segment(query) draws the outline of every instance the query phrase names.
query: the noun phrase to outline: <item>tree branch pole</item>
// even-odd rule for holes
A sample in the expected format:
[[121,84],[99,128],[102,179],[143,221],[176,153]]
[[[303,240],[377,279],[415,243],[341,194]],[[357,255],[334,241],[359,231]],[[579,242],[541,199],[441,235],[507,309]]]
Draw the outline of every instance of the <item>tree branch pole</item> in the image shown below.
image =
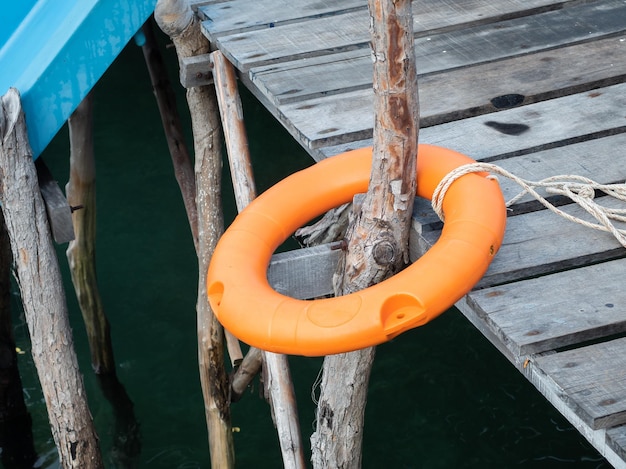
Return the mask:
[[98,376],[100,385],[107,400],[111,403],[115,417],[114,448],[113,454],[118,463],[125,461],[120,467],[128,466],[137,459],[140,449],[139,426],[134,415],[133,404],[122,384],[118,381],[115,364],[109,324],[98,288],[96,268],[96,180],[93,138],[93,97],[91,92],[84,99],[70,117],[68,121],[70,144],[70,175],[66,190],[67,199],[71,207],[81,207],[72,213],[75,237],[69,244],[66,252],[72,280],[87,333],[91,356],[92,367]]
[[[375,114],[373,159],[369,187],[362,204],[356,204],[347,233],[348,249],[339,267],[335,286],[336,294],[345,294],[366,288],[385,279],[405,267],[408,262],[408,237],[415,191],[415,173],[419,114],[417,96],[417,83],[414,54],[411,5],[411,0],[369,0],[368,5],[371,17],[372,57],[374,64],[374,92]],[[317,428],[311,439],[313,452],[312,460],[315,468],[359,468],[361,464],[363,425],[368,383],[375,352],[372,348],[326,357],[324,362],[320,396],[317,412]]]
[[60,271],[52,241],[43,201],[39,190],[19,94],[16,89],[11,89],[1,98],[0,121],[0,200],[10,238],[17,277],[32,344],[32,354],[46,402],[53,437],[59,452],[61,465],[65,468],[102,468],[103,464],[96,434],[86,399],[86,394],[73,347],[73,341]]
[[98,290],[95,263],[96,211],[95,173],[95,160],[93,152],[93,99],[90,93],[79,105],[68,121],[70,144],[70,175],[66,190],[66,196],[71,207],[82,207],[72,213],[75,235],[75,239],[69,243],[66,253],[75,290],[86,328],[91,354],[91,363],[96,374],[115,374],[115,365],[110,333],[110,327]]
[[[209,306],[206,289],[206,276],[209,262],[218,240],[223,231],[223,218],[221,206],[221,169],[222,165],[220,124],[214,86],[201,86],[187,89],[187,100],[191,115],[194,140],[196,191],[196,203],[198,214],[198,253],[199,275],[197,315],[199,374],[203,392],[212,468],[234,468],[235,457],[230,414],[230,401],[228,379],[224,364],[224,331]],[[186,0],[158,0],[155,11],[155,18],[159,26],[173,41],[179,57],[187,57],[210,52],[208,41],[201,35],[199,23]]]
[[[211,53],[215,83],[233,183],[237,208],[239,213],[256,198],[256,190],[248,146],[241,103],[237,88],[237,83],[234,68],[219,50]],[[266,384],[273,418],[277,428],[284,467],[288,469],[304,469],[306,465],[300,435],[296,401],[287,356],[264,351],[262,354],[266,369]]]
[[[175,176],[180,189],[189,222],[196,253],[198,252],[198,219],[196,201],[196,187],[195,174],[184,138],[180,116],[177,110],[175,96],[156,39],[151,23],[147,21],[142,28],[145,38],[142,49],[159,111],[172,160]],[[238,340],[227,331],[225,331],[227,346],[233,367],[240,362],[243,357]]]
[[142,31],[145,37],[145,43],[141,46],[151,81],[153,92],[155,96],[174,169],[175,176],[180,189],[188,219],[196,252],[198,248],[198,218],[195,198],[196,190],[194,170],[184,136],[180,116],[177,109],[175,95],[170,82],[164,62],[157,43],[151,20],[148,20],[142,27]]

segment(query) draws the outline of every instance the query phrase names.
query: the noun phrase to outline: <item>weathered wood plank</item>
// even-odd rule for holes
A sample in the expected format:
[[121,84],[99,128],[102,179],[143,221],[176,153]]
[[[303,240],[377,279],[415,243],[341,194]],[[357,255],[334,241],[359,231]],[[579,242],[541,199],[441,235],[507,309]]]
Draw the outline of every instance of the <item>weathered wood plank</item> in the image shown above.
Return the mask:
[[593,429],[605,428],[626,423],[626,374],[622,372],[626,367],[626,337],[555,354],[551,354],[534,358],[534,365],[538,367],[552,379],[562,391],[562,397],[566,404],[588,425]]
[[[420,76],[421,123],[423,127],[494,111],[507,105],[505,100],[500,104],[494,98],[513,94],[520,95],[517,106],[616,83],[623,80],[626,70],[626,41],[618,37],[570,46],[469,66],[465,56],[458,61],[445,64],[450,68],[445,70],[438,69],[439,62],[432,62],[429,55],[418,57]],[[282,111],[287,119],[293,114],[304,114],[313,107],[322,107],[334,99],[341,99],[340,93],[362,90],[351,101],[356,100],[362,107],[363,123],[372,126],[371,60],[359,57],[355,52],[331,55],[338,60],[330,62],[327,56],[324,64],[316,59],[300,60],[279,65],[254,68],[249,72],[251,81],[272,105],[279,106],[305,101]],[[475,78],[480,76],[481,86],[475,86]],[[345,114],[340,111],[336,118],[341,119]],[[508,52],[502,48],[501,54]]]
[[213,39],[221,35],[238,33],[248,30],[270,28],[299,21],[303,21],[330,15],[335,15],[356,9],[367,10],[367,4],[365,0],[343,0],[339,2],[332,0],[324,0],[313,2],[309,0],[275,0],[271,2],[252,2],[248,0],[233,0],[226,2],[216,2],[210,5],[202,6],[198,8],[200,15],[207,22],[202,27],[211,34],[209,38]]
[[606,440],[607,444],[618,456],[624,460],[626,460],[626,425],[622,425],[614,428],[607,429],[606,434]]
[[607,444],[606,429],[593,430],[564,402],[562,394],[558,386],[540,368],[535,366],[532,361],[526,363],[526,368],[522,364],[519,368],[526,377],[546,398],[580,433],[584,437],[605,457],[610,464],[617,468],[624,468],[624,460],[616,454],[612,447]]
[[[371,138],[373,119],[371,112],[371,96],[366,98],[365,95],[371,95],[371,91],[358,90],[327,98],[318,98],[299,103],[293,103],[280,107],[279,116],[282,122],[301,143],[305,147],[313,150],[323,147],[335,146],[341,143],[350,143]],[[435,128],[427,127],[422,135],[428,142],[433,143],[445,141],[450,143],[450,137],[462,141],[466,125],[473,125],[472,136],[483,134],[492,134],[511,142],[534,136],[536,131],[546,126],[547,122],[541,122],[541,127],[534,127],[530,133],[523,127],[510,127],[504,131],[509,132],[505,137],[497,129],[484,127],[486,122],[514,123],[519,124],[532,118],[533,114],[525,113],[531,109],[525,107],[523,111],[509,111],[511,117],[505,114],[491,115],[446,123]],[[493,94],[487,87],[499,81],[495,78],[491,81],[486,77],[483,90],[472,93],[479,98],[473,103],[484,109],[456,108],[453,101],[443,111],[440,106],[446,105],[440,99],[446,87],[434,92],[439,94],[433,95],[425,90],[422,96],[424,121],[438,121],[462,117],[466,114],[490,111],[495,109],[481,95],[490,94],[494,99],[502,88],[507,89],[500,84],[495,85]],[[584,94],[577,98],[566,98],[553,104],[543,104],[538,107],[543,114],[553,106],[574,106],[572,117],[579,123],[583,123],[577,118],[575,106],[581,106],[583,101],[588,102],[584,97],[598,97],[595,93],[588,96]],[[457,149],[468,148],[474,149],[475,145],[462,145]],[[626,60],[622,60],[618,68],[626,67]],[[335,149],[324,150],[324,154],[332,154]],[[549,85],[543,91],[548,95],[551,91]],[[614,126],[624,125],[622,118]],[[578,134],[588,133],[578,127]],[[453,100],[456,94],[452,91],[449,98]],[[522,134],[513,139],[511,133]],[[558,124],[558,120],[551,123],[551,127]],[[624,92],[620,87],[619,92],[623,98]],[[528,92],[528,87],[518,89]],[[448,80],[443,74],[439,79]],[[542,99],[541,93],[536,99]],[[594,107],[603,105],[594,103]],[[364,146],[359,143],[354,144],[358,146]],[[557,112],[562,116],[562,110]]]
[[[245,0],[232,0],[227,2],[212,1],[198,6],[198,12],[207,22],[205,28],[210,34],[210,38],[252,30],[274,27],[295,22],[300,22],[325,16],[337,15],[356,10],[367,10],[366,0],[354,0],[309,2],[311,0],[281,0],[268,3]],[[548,0],[534,0],[530,1],[510,0],[496,4],[482,0],[465,0],[461,6],[458,2],[437,0],[422,0],[412,4],[415,26],[423,25],[419,29],[425,31],[435,18],[440,22],[450,25],[457,23],[459,15],[466,17],[468,22],[483,21],[494,14],[498,14],[500,18],[508,18],[522,14],[559,9],[572,2]]]
[[[622,83],[595,90],[562,97],[529,105],[447,123],[421,129],[420,138],[422,142],[440,145],[462,152],[478,160],[493,160],[537,151],[549,146],[557,146],[598,136],[616,134],[626,131],[626,84]],[[321,138],[310,144],[320,148],[317,158],[334,155],[347,149],[371,145],[371,138],[322,148],[333,139]],[[335,135],[335,140],[350,139],[345,135],[341,136],[338,131]],[[317,119],[325,118],[318,115]]]
[[[625,44],[619,37],[590,43],[584,43],[531,55],[527,52],[569,44],[571,36],[565,35],[548,43],[544,42],[545,37],[532,34],[515,41],[510,38],[496,49],[473,49],[470,54],[439,53],[460,40],[468,42],[464,37],[472,32],[459,31],[416,40],[416,57],[420,79],[420,96],[430,114],[439,114],[443,111],[435,111],[438,99],[436,91],[442,97],[452,94],[449,100],[467,99],[481,93],[469,84],[475,84],[469,77],[479,76],[486,81],[484,88],[491,91],[482,101],[504,94],[513,92],[510,88],[521,87],[519,93],[526,95],[540,94],[542,87],[549,89],[548,85],[555,80],[557,89],[581,82],[592,82],[600,80],[606,75],[615,76],[623,72],[611,69],[616,66],[622,70]],[[361,50],[352,51],[270,65],[251,68],[249,74],[251,81],[275,106],[358,90],[370,90],[372,83],[372,60]],[[364,93],[362,99],[368,103],[372,100],[370,93]],[[460,101],[457,110],[473,107]],[[536,91],[528,85],[537,81],[540,89]],[[443,71],[448,71],[445,76],[427,76]],[[524,46],[524,56],[519,56],[522,39]],[[476,68],[458,70],[450,70],[471,65]],[[578,36],[575,40],[581,40],[586,36]],[[482,61],[487,64],[474,66]],[[514,56],[514,60],[505,58],[509,56]],[[491,63],[495,59],[503,62]]]
[[269,283],[277,292],[299,299],[311,299],[333,293],[332,276],[336,269],[341,251],[333,248],[329,243],[309,248],[275,254],[272,258],[267,274]]
[[[363,49],[365,55],[369,55],[369,13],[364,9],[322,18],[275,27],[223,36],[213,35],[210,22],[203,22],[203,32],[229,59],[242,72],[259,65],[329,54],[359,48]],[[426,36],[461,28],[506,20],[511,18],[525,16],[549,9],[560,8],[564,2],[557,2],[545,0],[522,1],[518,0],[501,0],[497,4],[482,1],[454,2],[445,2],[434,0],[427,0],[415,3],[414,30],[417,37]],[[575,5],[558,11],[568,26],[559,28],[561,34],[570,29],[584,28],[586,33],[597,31],[597,26]],[[536,21],[544,15],[537,15],[530,18],[525,18],[524,24]],[[546,28],[543,24],[543,34],[555,34],[550,32],[553,28]],[[578,17],[578,23],[565,18],[570,16]],[[509,30],[509,35],[520,28],[520,22],[517,27]],[[482,44],[494,49],[498,44]],[[617,0],[607,0],[608,3],[621,3]]]
[[626,260],[621,259],[500,286],[472,292],[468,295],[467,302],[481,319],[516,357],[554,349],[605,336],[626,331],[626,316],[622,313],[626,307],[626,292],[620,287]]

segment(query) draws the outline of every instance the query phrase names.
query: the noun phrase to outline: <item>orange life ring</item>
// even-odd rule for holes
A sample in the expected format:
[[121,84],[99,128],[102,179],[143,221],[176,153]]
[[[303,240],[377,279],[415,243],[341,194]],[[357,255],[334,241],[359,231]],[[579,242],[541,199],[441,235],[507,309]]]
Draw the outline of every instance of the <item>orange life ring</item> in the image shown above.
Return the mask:
[[[355,194],[366,192],[370,174],[372,148],[364,148],[339,155],[320,162],[285,179],[259,196],[238,216],[219,241],[209,267],[207,285],[209,301],[218,319],[227,330],[246,343],[264,350],[280,353],[315,356],[347,352],[382,343],[412,328],[425,324],[446,310],[467,293],[484,274],[503,240],[506,220],[505,204],[497,181],[486,178],[486,173],[473,173],[461,177],[450,186],[443,200],[445,223],[439,240],[417,261],[396,275],[374,286],[346,296],[316,300],[298,300],[278,293],[269,286],[266,274],[273,251],[298,228],[328,210],[351,200]],[[457,167],[474,161],[454,151],[430,145],[418,145],[417,195],[430,199],[441,178]]]

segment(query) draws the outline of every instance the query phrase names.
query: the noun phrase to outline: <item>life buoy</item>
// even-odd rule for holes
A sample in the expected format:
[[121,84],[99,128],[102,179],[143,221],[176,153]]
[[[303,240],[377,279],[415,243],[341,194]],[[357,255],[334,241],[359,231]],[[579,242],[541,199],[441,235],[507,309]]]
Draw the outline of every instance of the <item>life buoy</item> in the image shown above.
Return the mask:
[[[355,194],[366,192],[369,183],[372,148],[363,148],[332,157],[286,178],[259,196],[237,217],[221,238],[213,255],[208,272],[207,287],[209,301],[218,319],[224,327],[241,340],[257,348],[278,353],[318,356],[351,351],[382,343],[410,329],[425,324],[446,310],[467,293],[484,274],[502,242],[506,220],[505,204],[498,183],[483,173],[468,174],[455,181],[447,191],[443,203],[445,222],[440,238],[420,259],[396,275],[372,287],[345,296],[318,300],[299,300],[277,293],[268,283],[266,273],[273,251],[298,228],[328,210],[351,200]],[[438,183],[452,170],[473,160],[454,151],[430,145],[418,145],[417,195],[430,200]]]

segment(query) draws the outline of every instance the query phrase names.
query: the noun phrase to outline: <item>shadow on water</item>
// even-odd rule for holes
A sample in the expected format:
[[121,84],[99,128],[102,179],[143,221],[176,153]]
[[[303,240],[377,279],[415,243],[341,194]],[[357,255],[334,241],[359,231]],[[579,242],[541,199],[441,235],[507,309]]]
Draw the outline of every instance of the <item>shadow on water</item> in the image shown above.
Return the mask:
[[[132,454],[140,445],[140,454],[129,463],[141,468],[209,468],[206,429],[197,366],[195,310],[197,263],[184,211],[140,48],[130,44],[95,88],[95,143],[98,189],[97,267],[100,291],[111,325],[111,335],[117,361],[116,373],[133,405],[123,403],[117,412],[107,399],[110,390],[91,372],[87,340],[77,303],[72,293],[63,245],[58,252],[68,294],[68,308],[91,409],[106,459],[127,444]],[[499,468],[503,467],[552,468],[604,468],[610,466],[455,309],[422,328],[413,330],[379,347],[372,374],[364,434],[364,468]],[[313,162],[247,91],[241,92],[259,192],[293,172]],[[260,399],[257,384],[232,408],[238,468],[282,468],[277,439],[267,405]],[[58,467],[43,400],[29,353],[19,356],[25,400],[33,422],[33,434],[40,467]],[[321,360],[290,356],[305,446],[313,427],[315,406],[311,396]],[[64,127],[45,152],[46,161],[63,188],[69,173],[67,131]],[[19,312],[13,313],[16,345],[29,352],[27,329]],[[227,222],[233,219],[235,211],[228,176],[224,179],[224,201]],[[177,90],[178,105],[189,129],[183,90]],[[177,62],[171,49],[165,50],[172,77]],[[131,411],[141,429],[140,442],[137,437]]]

